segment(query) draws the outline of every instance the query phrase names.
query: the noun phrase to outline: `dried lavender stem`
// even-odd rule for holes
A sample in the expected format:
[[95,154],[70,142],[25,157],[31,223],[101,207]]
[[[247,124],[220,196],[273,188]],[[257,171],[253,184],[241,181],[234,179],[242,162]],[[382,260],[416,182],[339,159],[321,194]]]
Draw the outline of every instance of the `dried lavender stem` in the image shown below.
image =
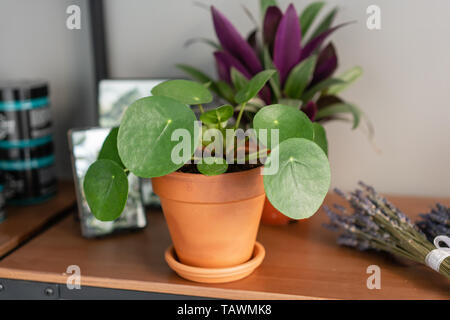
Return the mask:
[[[337,240],[342,244],[358,248],[362,250],[372,249],[389,252],[398,256],[424,264],[426,256],[435,248],[418,226],[413,224],[409,218],[386,199],[378,194],[373,187],[360,183],[363,190],[358,189],[348,195],[335,188],[336,193],[348,201],[354,210],[353,214],[348,214],[345,208],[335,205],[335,207],[341,214],[336,213],[326,208],[325,209],[331,221],[329,228],[346,230]],[[450,220],[450,209],[438,204],[424,220],[421,225],[434,234],[439,234]],[[441,263],[439,272],[450,279],[450,257]]]

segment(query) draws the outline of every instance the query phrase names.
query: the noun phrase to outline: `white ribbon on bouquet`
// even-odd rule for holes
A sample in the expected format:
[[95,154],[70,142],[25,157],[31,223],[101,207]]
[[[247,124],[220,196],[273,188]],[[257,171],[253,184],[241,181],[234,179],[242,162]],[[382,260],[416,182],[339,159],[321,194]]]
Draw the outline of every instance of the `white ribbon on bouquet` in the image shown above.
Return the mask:
[[[428,253],[425,259],[425,262],[427,266],[428,266],[439,273],[440,266],[443,261],[448,257],[450,257],[450,237],[444,235],[440,235],[436,237],[435,237],[433,242],[436,248]],[[444,242],[447,246],[448,247],[441,247],[439,243],[440,242]]]

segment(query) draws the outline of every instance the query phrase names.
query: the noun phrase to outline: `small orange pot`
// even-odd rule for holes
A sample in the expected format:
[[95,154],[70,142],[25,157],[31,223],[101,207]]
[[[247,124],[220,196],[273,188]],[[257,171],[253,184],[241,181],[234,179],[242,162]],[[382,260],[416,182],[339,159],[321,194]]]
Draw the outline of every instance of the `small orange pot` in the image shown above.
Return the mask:
[[197,267],[210,268],[221,268],[235,266],[246,262],[252,257],[265,197],[261,167],[251,170],[234,173],[228,173],[215,176],[205,176],[201,174],[175,173],[152,179],[154,191],[160,198],[162,207],[178,259],[184,264]]
[[267,198],[266,198],[263,211],[262,216],[261,222],[265,225],[286,225],[290,223],[297,221],[284,215],[280,212],[271,204]]

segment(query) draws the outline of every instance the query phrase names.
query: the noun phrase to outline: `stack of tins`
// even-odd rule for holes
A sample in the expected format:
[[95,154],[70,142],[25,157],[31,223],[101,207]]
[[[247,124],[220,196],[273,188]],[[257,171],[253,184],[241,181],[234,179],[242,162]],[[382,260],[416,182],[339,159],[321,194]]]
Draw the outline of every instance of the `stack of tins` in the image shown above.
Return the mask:
[[0,224],[6,217],[5,208],[5,200],[3,191],[4,189],[2,182],[2,175],[0,171]]
[[56,179],[55,175],[52,133],[52,122],[48,95],[49,91],[47,83],[43,81],[16,81],[14,82],[0,83],[0,169],[2,173],[4,184],[4,193],[7,203],[27,205],[42,202],[56,193]]

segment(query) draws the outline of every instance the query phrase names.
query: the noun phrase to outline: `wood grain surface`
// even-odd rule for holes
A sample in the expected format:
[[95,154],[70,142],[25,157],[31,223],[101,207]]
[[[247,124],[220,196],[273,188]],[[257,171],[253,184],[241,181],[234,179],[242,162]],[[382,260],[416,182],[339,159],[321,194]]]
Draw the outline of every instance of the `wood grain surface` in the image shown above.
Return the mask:
[[18,246],[42,228],[48,222],[57,215],[64,211],[69,209],[75,205],[76,200],[73,182],[67,181],[58,183],[58,193],[51,199],[41,204],[30,206],[10,206],[6,207],[7,219],[0,223],[0,257]]
[[[78,223],[69,217],[13,253],[0,262],[0,278],[22,279],[47,282],[66,283],[67,277],[64,273],[69,265],[78,265],[81,269],[81,284],[102,287],[231,299],[450,299],[450,282],[434,271],[418,264],[398,260],[386,255],[360,251],[335,245],[336,235],[320,226],[328,219],[322,210],[309,220],[282,227],[261,226],[258,239],[266,247],[266,257],[262,264],[251,276],[235,282],[217,285],[199,284],[184,280],[176,275],[166,264],[163,257],[164,252],[171,242],[163,216],[159,211],[149,212],[149,227],[140,232],[118,235],[102,239],[89,240],[81,237]],[[405,212],[414,217],[421,212],[426,212],[437,200],[449,206],[450,199],[413,198],[409,197],[388,197]],[[369,290],[365,284],[369,275],[365,272],[369,265],[378,265],[381,269],[381,290]],[[328,205],[339,201],[335,195],[329,195],[325,201]]]

